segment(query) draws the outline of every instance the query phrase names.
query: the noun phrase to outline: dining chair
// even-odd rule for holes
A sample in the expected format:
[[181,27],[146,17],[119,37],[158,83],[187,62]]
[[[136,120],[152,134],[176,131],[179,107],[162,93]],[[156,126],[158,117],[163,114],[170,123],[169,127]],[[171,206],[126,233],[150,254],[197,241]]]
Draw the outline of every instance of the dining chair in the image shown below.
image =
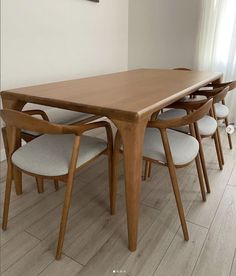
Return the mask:
[[[44,178],[60,180],[66,183],[66,187],[59,234],[56,255],[56,259],[60,259],[61,257],[67,221],[71,200],[74,178],[76,171],[94,160],[102,154],[108,154],[109,177],[110,199],[110,207],[113,200],[112,165],[113,140],[111,127],[108,122],[103,121],[79,125],[60,125],[51,123],[45,120],[35,118],[26,113],[5,109],[0,111],[0,115],[11,132],[10,141],[8,145],[9,153],[7,157],[8,163],[6,185],[3,214],[2,230],[7,229],[12,179],[13,175],[13,168],[16,167],[21,171],[27,174],[40,178]],[[17,138],[21,129],[44,134],[19,148],[17,146]],[[102,127],[106,128],[107,141],[94,137],[83,135],[84,133],[93,129],[101,128]],[[111,215],[113,211],[111,207]]]
[[[42,110],[37,108],[42,108],[45,106],[35,105],[36,109],[24,110],[23,112],[33,116],[37,118],[41,118],[47,121],[58,124],[69,124],[67,125],[76,124],[82,124],[86,123],[91,122],[99,118],[100,117],[95,115],[78,112],[63,109],[59,108],[51,108],[47,110]],[[16,168],[14,168],[14,179],[16,188],[16,192],[18,195],[22,194],[22,185],[21,172]],[[28,142],[40,136],[41,133],[34,132],[26,130],[21,130],[21,139]],[[43,178],[36,177],[37,189],[38,193],[44,193],[44,183]],[[4,145],[6,156],[8,155],[8,147],[7,142],[6,127],[2,127],[2,133]],[[54,182],[55,190],[59,190],[59,182],[55,178]]]
[[[189,240],[189,236],[186,222],[180,193],[177,180],[176,169],[181,168],[188,165],[195,160],[198,174],[201,193],[203,201],[206,201],[206,196],[199,152],[199,143],[197,134],[198,132],[198,126],[197,121],[204,117],[209,111],[212,105],[212,98],[199,107],[198,109],[187,115],[182,117],[166,120],[162,120],[158,119],[153,121],[149,121],[145,132],[143,152],[143,159],[155,163],[168,167],[177,207],[182,228],[185,241]],[[114,154],[113,158],[114,164],[114,192],[117,188],[117,171],[120,149],[122,152],[122,143],[120,134],[117,132],[115,140]],[[191,132],[191,135],[190,135],[173,130],[172,128],[184,126],[189,124]],[[112,205],[116,205],[114,201]]]
[[[222,99],[222,101],[217,103],[215,103],[215,114],[216,118],[218,121],[223,120],[227,129],[228,125],[229,127],[229,122],[228,118],[229,114],[229,109],[226,105],[225,99]],[[222,89],[228,86],[229,86],[229,88],[228,92],[232,91],[232,90],[236,89],[236,80],[233,81],[221,83],[210,83],[204,87],[202,87],[199,91],[201,91],[203,93],[200,95],[208,97],[207,96],[207,92],[210,90],[220,88],[218,89],[222,88]],[[230,133],[227,133],[228,141],[230,149],[233,149],[232,141]],[[189,98],[192,99],[198,98],[196,97],[199,96],[198,92],[198,90],[196,93],[191,94]],[[177,70],[192,71],[191,69],[187,68],[175,68],[172,70]]]
[[[216,152],[219,165],[221,171],[223,168],[224,162],[224,158],[223,153],[219,131],[216,118],[215,119],[214,107],[214,103],[225,97],[228,91],[229,87],[225,87],[224,89],[220,88],[212,90],[208,95],[212,97],[208,97],[213,99],[213,105],[210,110],[209,113],[202,118],[197,122],[198,126],[198,131],[197,135],[199,135],[200,155],[203,172],[206,186],[207,192],[210,193],[210,185],[207,172],[207,168],[205,158],[204,149],[203,151],[202,139],[210,137],[214,138]],[[194,99],[190,99],[186,101],[181,101],[174,103],[167,108],[171,108],[170,109],[160,114],[157,118],[161,120],[165,120],[177,118],[185,115],[199,107],[202,104],[208,100],[204,96],[204,99],[198,100]],[[144,166],[148,168],[148,172],[146,169],[145,172],[144,179],[146,180],[151,174],[151,168],[152,164],[148,161]],[[190,133],[190,128],[186,125],[181,127],[175,128],[173,129],[186,133]]]
[[[228,118],[229,114],[229,109],[226,104],[225,99],[227,95],[224,95],[226,96],[219,101],[214,104],[215,112],[215,116],[218,121],[219,121],[223,120],[227,129],[228,125],[229,127],[229,122]],[[194,93],[196,95],[200,95],[204,96],[208,98],[210,97],[208,93],[209,92],[213,91],[211,90],[222,89],[226,87],[229,87],[228,92],[232,91],[232,90],[236,89],[236,79],[235,81],[227,82],[223,83],[209,84],[203,89],[205,90],[201,90]],[[228,141],[230,149],[233,149],[232,141],[231,136],[229,133],[227,133]]]

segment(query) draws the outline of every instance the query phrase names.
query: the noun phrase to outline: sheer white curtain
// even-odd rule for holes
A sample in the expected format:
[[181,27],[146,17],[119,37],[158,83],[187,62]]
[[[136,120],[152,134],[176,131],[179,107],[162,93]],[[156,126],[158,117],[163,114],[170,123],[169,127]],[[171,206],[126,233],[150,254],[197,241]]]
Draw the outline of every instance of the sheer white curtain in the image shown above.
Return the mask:
[[[219,71],[224,73],[224,81],[236,80],[236,0],[202,0],[200,30],[197,51],[196,67],[201,70]],[[230,109],[230,121],[236,124],[236,89],[227,96],[227,104]]]

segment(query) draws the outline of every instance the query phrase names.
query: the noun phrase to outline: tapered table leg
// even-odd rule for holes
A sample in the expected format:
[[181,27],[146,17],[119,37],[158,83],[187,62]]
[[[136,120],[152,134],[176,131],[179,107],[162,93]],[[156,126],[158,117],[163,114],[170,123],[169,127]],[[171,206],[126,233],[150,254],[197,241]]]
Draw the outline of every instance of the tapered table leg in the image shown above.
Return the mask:
[[144,134],[146,126],[148,120],[146,118],[145,120],[134,122],[129,122],[114,120],[113,121],[117,127],[120,132],[122,139],[124,149],[123,153],[124,153],[125,179],[126,208],[127,210],[128,237],[128,247],[130,251],[135,251],[137,246],[138,232],[139,207],[140,203],[140,195],[141,173],[142,160],[143,148]]

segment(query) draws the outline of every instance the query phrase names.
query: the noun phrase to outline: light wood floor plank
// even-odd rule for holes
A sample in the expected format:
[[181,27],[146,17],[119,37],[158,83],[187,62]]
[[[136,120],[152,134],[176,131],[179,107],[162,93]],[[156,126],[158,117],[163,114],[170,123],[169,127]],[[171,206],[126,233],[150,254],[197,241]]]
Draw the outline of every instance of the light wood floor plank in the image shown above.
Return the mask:
[[40,242],[39,240],[24,232],[23,232],[16,236],[3,246],[1,248],[1,271],[2,273],[22,257],[29,251],[33,248]]
[[[103,216],[105,216],[109,213],[108,209],[104,200],[104,196],[102,195],[95,199],[90,202],[87,206],[78,212],[68,219],[67,227],[66,232],[64,243],[64,249],[71,245],[82,233],[86,232],[89,227],[97,220],[101,220]],[[59,227],[53,231],[51,231],[48,235],[43,241],[47,245],[49,250],[54,254],[56,250],[57,243],[58,237]]]
[[[127,243],[126,224],[120,224],[114,233],[110,238],[97,253],[78,274],[80,276],[86,276],[97,275],[108,276],[112,275],[113,270],[117,270],[127,258],[129,255],[133,254],[127,248]],[[158,211],[141,205],[140,212],[139,235],[139,240],[142,239],[143,234],[148,230],[158,215]]]
[[236,248],[235,250],[234,259],[232,264],[230,276],[235,276],[236,274]]
[[39,273],[43,271],[46,267],[54,261],[54,256],[52,251],[48,249],[48,245],[41,242],[26,254],[6,271],[4,272],[2,276],[34,276],[39,275]]
[[[176,205],[174,198],[169,197],[166,201],[161,212],[159,214],[156,220],[149,229],[145,232],[144,236],[140,242],[136,251],[129,255],[125,262],[119,269],[124,270],[128,273],[127,275],[143,276],[147,276],[152,275],[160,263],[177,232],[179,228],[180,224],[177,212]],[[183,199],[191,190],[195,184],[195,182],[190,182],[185,187],[183,180],[180,184],[181,194]],[[186,201],[184,201],[185,212],[187,213],[191,205],[194,198],[198,198],[198,193],[193,193],[194,195],[191,199],[191,197]],[[183,235],[181,231],[178,234],[183,241]],[[191,231],[190,234],[191,237]]]
[[235,187],[227,186],[227,187],[215,217],[212,225],[210,229],[200,257],[194,271],[193,275],[197,276],[200,275],[212,275],[216,276],[229,275],[235,251],[236,241],[236,189]]
[[171,244],[156,271],[153,276],[177,276],[175,275],[187,276],[191,275],[195,264],[199,255],[207,234],[207,229],[190,223],[188,223],[188,228],[191,234],[188,242],[184,241],[181,236],[182,232],[182,229],[179,229],[178,233]]
[[54,261],[45,268],[39,275],[42,276],[53,276],[51,275],[60,276],[73,276],[77,275],[80,270],[82,269],[82,265],[79,264],[66,256],[63,255],[61,260],[59,261]]
[[[164,207],[165,209],[166,202],[174,199],[174,196],[170,179],[169,174],[167,168],[161,168],[162,170],[161,172],[151,179],[152,180],[148,183],[149,187],[148,187],[151,192],[142,200],[143,203],[149,206],[156,208],[161,211]],[[181,191],[183,204],[191,202],[195,199],[199,199],[199,202],[202,203],[199,185],[197,177],[188,173],[183,171],[179,175],[177,170],[177,173],[179,182],[179,186],[182,190]],[[145,186],[147,183],[142,184]]]
[[[1,232],[1,245],[5,244],[5,243],[11,239],[16,235],[21,232],[35,222],[46,215],[49,212],[61,204],[64,198],[64,195],[65,191],[64,187],[60,187],[59,191],[55,192],[44,198],[39,202],[30,208],[25,209],[24,211],[10,220],[9,219],[8,227],[7,231]],[[74,193],[85,185],[86,184],[80,181],[81,185],[81,187],[79,186],[75,186],[74,191]],[[11,205],[10,208],[12,207]]]
[[[27,227],[27,231],[42,240],[43,239],[50,233],[58,229],[60,223],[60,219],[63,205],[63,200],[62,198],[61,205],[57,207],[59,208],[54,209],[46,214],[45,216],[38,220],[33,224],[31,226]],[[88,183],[90,184],[84,186],[83,188],[76,191],[74,189],[73,194],[72,201],[69,213],[69,218],[73,216],[76,212],[80,211],[83,207],[87,206],[90,201],[99,195],[99,193],[104,193],[105,187],[103,186],[103,182],[98,187],[97,183]],[[79,185],[79,180],[75,185]]]
[[188,221],[205,227],[209,228],[211,224],[218,207],[220,201],[224,192],[226,186],[232,173],[234,167],[235,157],[229,156],[225,156],[225,161],[227,165],[225,166],[223,171],[217,170],[209,170],[208,173],[212,192],[207,199],[207,203],[203,205],[200,202],[196,201],[193,203],[187,216]]
[[235,165],[229,181],[228,184],[228,185],[236,187],[236,157],[235,160]]
[[105,216],[98,217],[90,227],[83,233],[76,238],[71,245],[65,247],[65,251],[66,255],[71,257],[75,260],[84,265],[88,262],[107,241],[115,231],[119,225],[124,224],[126,219],[125,212],[125,203],[123,197],[118,196],[117,201],[117,213],[112,217],[108,211]]

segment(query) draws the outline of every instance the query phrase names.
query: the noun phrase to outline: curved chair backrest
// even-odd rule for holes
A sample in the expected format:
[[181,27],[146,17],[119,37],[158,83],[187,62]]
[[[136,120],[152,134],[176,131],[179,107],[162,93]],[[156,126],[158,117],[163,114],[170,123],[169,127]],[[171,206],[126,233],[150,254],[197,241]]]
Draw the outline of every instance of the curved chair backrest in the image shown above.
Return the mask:
[[229,90],[229,86],[226,87],[221,91],[217,93],[213,96],[213,103],[217,103],[223,101],[225,98]]
[[234,90],[232,89],[236,89],[236,80],[234,81],[232,81],[229,85],[229,91]]
[[15,111],[16,110],[3,109],[5,110],[0,110],[0,115],[7,126],[15,127],[17,129],[23,129],[29,131],[36,132],[44,134],[71,134],[80,135],[81,131],[79,126],[59,125],[48,122],[49,121],[39,119],[31,116],[23,112]]
[[236,89],[236,80],[234,81],[233,81],[222,83],[218,83],[208,84],[207,87],[212,87],[213,89],[218,88],[222,88],[222,89],[228,86],[229,86],[229,91],[234,90],[232,89]]
[[161,129],[172,128],[188,125],[192,125],[191,124],[196,122],[206,115],[209,111],[211,108],[213,103],[213,99],[209,99],[208,101],[204,103],[201,107],[194,111],[190,114],[185,116],[172,119],[168,120],[158,120],[149,122],[149,127],[156,127]]

